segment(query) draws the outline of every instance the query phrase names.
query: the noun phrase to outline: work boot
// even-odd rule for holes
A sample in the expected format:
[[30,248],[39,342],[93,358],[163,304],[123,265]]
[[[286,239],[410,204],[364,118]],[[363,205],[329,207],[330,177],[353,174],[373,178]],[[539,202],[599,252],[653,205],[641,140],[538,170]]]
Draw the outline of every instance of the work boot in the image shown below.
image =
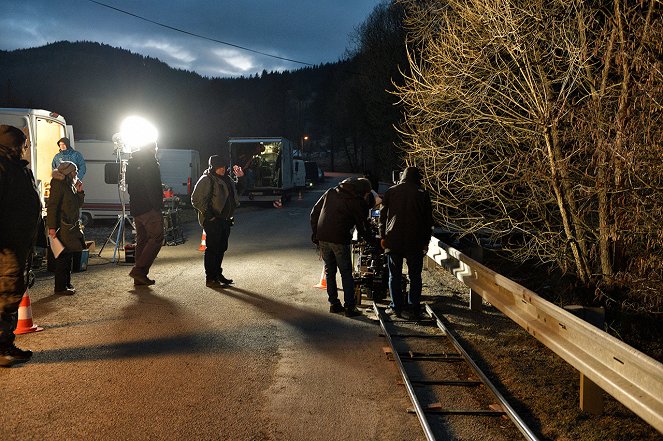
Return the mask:
[[402,317],[402,311],[392,307],[388,307],[384,311],[386,315],[391,316]]
[[212,280],[206,280],[206,286],[210,288],[218,288],[222,287],[222,285],[220,281],[215,279],[210,279]]
[[135,275],[131,275],[132,278],[133,276],[134,281],[134,285],[139,286],[146,286],[153,285],[155,284],[155,280],[151,279],[144,275],[137,274]]
[[26,350],[21,350],[12,344],[6,347],[0,348],[0,366],[5,367],[10,367],[18,363],[27,362],[32,356],[32,351]]
[[339,303],[335,303],[330,305],[330,310],[329,308],[330,313],[341,313],[345,311],[344,307]]
[[362,312],[355,307],[357,306],[354,306],[350,307],[346,307],[345,310],[345,316],[348,317],[354,317],[362,315]]
[[225,284],[223,285],[228,285],[233,284],[233,280],[232,279],[228,279],[222,275],[220,275],[218,279],[220,283]]
[[71,288],[66,288],[63,290],[55,290],[54,293],[56,295],[71,295],[75,294],[75,290]]

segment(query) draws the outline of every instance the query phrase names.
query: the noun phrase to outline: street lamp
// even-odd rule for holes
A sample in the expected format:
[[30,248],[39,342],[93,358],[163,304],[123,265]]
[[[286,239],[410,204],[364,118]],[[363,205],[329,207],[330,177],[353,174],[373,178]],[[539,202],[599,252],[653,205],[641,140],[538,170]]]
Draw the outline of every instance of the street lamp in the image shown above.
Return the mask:
[[303,135],[301,138],[301,143],[300,148],[302,156],[303,158],[304,156],[304,143],[309,140],[309,136],[307,135]]

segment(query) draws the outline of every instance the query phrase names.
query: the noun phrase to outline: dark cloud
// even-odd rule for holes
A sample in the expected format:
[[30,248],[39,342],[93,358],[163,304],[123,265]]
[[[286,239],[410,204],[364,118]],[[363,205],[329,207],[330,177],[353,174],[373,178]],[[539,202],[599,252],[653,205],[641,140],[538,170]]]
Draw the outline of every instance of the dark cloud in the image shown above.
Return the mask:
[[[100,0],[100,2],[175,28],[285,58],[313,64],[338,61],[350,45],[350,36],[380,1],[376,0],[198,0],[180,1],[148,0]],[[42,0],[7,1],[0,17],[0,49],[7,50],[35,47],[58,41],[91,41],[103,43],[160,59],[173,67],[195,71],[204,76],[219,77],[249,75],[266,71],[300,68],[304,65],[273,58],[177,32],[96,4],[87,0],[66,0],[57,2]]]

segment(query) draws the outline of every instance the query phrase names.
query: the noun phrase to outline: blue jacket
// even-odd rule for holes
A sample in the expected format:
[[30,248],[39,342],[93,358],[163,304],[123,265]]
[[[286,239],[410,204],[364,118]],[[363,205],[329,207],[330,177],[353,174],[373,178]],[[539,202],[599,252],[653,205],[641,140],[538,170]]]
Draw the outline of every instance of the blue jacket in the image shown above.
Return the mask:
[[77,175],[78,179],[82,180],[86,172],[86,166],[84,158],[82,154],[71,147],[70,142],[68,138],[61,138],[57,143],[63,142],[67,145],[67,149],[56,154],[52,161],[52,169],[56,169],[63,161],[67,161],[72,162],[77,165]]

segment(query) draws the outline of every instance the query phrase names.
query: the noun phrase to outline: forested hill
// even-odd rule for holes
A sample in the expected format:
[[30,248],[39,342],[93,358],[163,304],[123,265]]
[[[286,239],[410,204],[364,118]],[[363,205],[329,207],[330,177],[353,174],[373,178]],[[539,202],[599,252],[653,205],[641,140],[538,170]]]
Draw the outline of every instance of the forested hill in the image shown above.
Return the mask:
[[161,61],[102,44],[86,42],[60,42],[37,48],[0,52],[0,107],[42,108],[62,114],[74,128],[76,136],[108,139],[118,130],[121,119],[129,114],[139,114],[153,121],[160,131],[160,146],[166,148],[190,148],[199,150],[204,158],[232,136],[285,136],[297,142],[305,134],[315,140],[310,147],[329,148],[333,138],[346,139],[346,132],[357,132],[337,121],[353,120],[344,114],[348,104],[332,98],[356,75],[351,72],[351,60],[288,72],[263,72],[260,76],[230,79],[210,79],[191,72],[171,68]]

